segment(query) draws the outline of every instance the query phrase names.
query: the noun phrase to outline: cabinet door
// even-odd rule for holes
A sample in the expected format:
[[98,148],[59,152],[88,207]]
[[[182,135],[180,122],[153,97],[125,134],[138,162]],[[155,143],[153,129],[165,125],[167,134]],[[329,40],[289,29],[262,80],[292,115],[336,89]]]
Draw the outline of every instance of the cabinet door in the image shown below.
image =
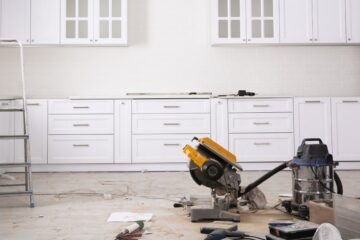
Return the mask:
[[313,39],[314,43],[346,43],[345,30],[345,0],[313,0]]
[[[47,164],[47,100],[27,100],[28,118],[28,122],[30,141],[30,151],[31,159],[32,163],[39,164]],[[15,162],[24,162],[24,140],[16,140],[15,147]],[[17,114],[15,118],[15,131],[18,135],[23,133],[22,114]]]
[[[0,112],[0,135],[13,135],[14,133],[13,117],[13,113],[5,112]],[[0,138],[0,163],[9,163],[13,162],[13,152],[14,140],[1,140]],[[3,108],[7,108],[11,107],[12,102],[8,101],[0,101],[0,109]]]
[[74,44],[93,44],[93,0],[61,0],[61,43]]
[[127,0],[95,0],[94,15],[94,42],[100,44],[106,43],[113,44],[127,44]]
[[321,138],[325,144],[327,144],[329,151],[332,152],[331,125],[331,109],[330,98],[295,98],[294,105],[294,111],[295,143],[295,151],[301,143],[303,139],[308,138]]
[[131,141],[131,116],[132,100],[116,100],[115,103],[115,163],[131,163],[131,148],[132,150]]
[[246,7],[245,9],[246,0],[212,0],[211,14],[212,18],[212,40],[213,44],[234,43],[246,43]]
[[30,42],[30,0],[0,0],[0,38],[5,39],[15,39],[25,44]]
[[280,43],[312,43],[312,0],[280,0]]
[[360,98],[332,98],[332,118],[333,126],[332,130],[333,136],[333,152],[335,160],[352,161],[360,161],[360,149],[359,145],[360,139]]
[[350,43],[356,43],[356,44],[360,43],[360,1],[358,0],[346,0],[346,13],[347,21],[346,19],[347,29],[347,42]]
[[279,43],[279,0],[247,0],[246,4],[247,12],[247,43]]
[[60,40],[60,0],[31,0],[31,44],[59,44]]
[[211,102],[211,138],[221,145],[225,148],[228,149],[228,134],[229,130],[228,129],[228,100],[226,99],[212,99]]

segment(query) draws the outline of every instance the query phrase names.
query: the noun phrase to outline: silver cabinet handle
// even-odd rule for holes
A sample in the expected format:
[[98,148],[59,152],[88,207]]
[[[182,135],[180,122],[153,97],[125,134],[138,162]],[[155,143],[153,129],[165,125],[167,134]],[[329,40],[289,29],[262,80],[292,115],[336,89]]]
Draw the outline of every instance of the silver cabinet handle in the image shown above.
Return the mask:
[[162,107],[165,108],[180,108],[180,106],[177,106],[173,105],[175,106],[166,105]]
[[348,38],[348,41],[351,41],[351,38]]
[[88,147],[91,145],[87,144],[73,144],[73,147]]
[[268,142],[254,142],[254,145],[259,146],[265,146],[272,145]]
[[27,106],[39,106],[41,104],[39,103],[27,103]]
[[315,100],[309,100],[305,101],[305,103],[321,103],[321,101]]
[[270,122],[253,122],[254,125],[270,125]]
[[178,126],[181,124],[179,123],[165,123],[162,125],[167,126]]
[[346,103],[359,103],[359,101],[357,100],[344,100],[341,102]]
[[88,127],[91,125],[89,124],[73,124],[74,127]]
[[1,106],[9,106],[9,103],[5,102],[7,103],[1,103]]
[[73,106],[73,109],[88,109],[91,107],[87,106]]
[[271,107],[267,104],[254,104],[253,107]]
[[174,143],[164,143],[164,146],[180,146],[180,144]]

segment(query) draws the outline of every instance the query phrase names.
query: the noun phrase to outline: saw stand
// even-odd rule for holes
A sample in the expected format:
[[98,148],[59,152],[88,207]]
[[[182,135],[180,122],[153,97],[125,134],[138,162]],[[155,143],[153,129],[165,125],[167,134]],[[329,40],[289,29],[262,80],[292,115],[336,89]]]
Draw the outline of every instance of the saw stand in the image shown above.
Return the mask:
[[0,196],[8,195],[28,195],[30,199],[30,207],[33,208],[34,207],[34,203],[32,185],[32,176],[31,165],[30,148],[28,128],[27,120],[26,87],[24,76],[23,47],[21,43],[16,40],[0,40],[0,46],[5,45],[10,46],[14,45],[19,48],[20,56],[21,83],[22,87],[22,96],[19,98],[6,99],[11,101],[15,105],[8,107],[0,108],[0,112],[21,113],[22,117],[23,133],[19,135],[16,134],[12,135],[0,135],[0,140],[3,141],[8,140],[6,141],[23,140],[24,142],[24,162],[18,163],[0,163],[0,168],[13,168],[24,167],[25,183],[15,184],[4,184],[0,185],[0,187],[6,187],[4,188],[15,187],[16,189],[19,187],[25,187],[24,191],[17,190],[6,192],[0,192]]
[[[212,220],[227,221],[240,222],[240,215],[237,213],[230,212],[230,207],[231,201],[230,196],[231,195],[227,194],[221,197],[217,196],[214,190],[211,191],[211,197],[205,196],[190,196],[190,200],[187,204],[190,206],[189,212],[192,222],[196,222],[206,220]],[[189,204],[190,201],[190,205]]]

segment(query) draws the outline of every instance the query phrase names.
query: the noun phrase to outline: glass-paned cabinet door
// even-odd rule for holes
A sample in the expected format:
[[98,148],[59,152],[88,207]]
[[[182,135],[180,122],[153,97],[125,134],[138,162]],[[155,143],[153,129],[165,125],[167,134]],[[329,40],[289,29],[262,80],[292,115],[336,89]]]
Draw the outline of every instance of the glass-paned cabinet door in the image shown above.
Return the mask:
[[235,43],[246,43],[246,19],[245,0],[212,0],[212,7],[211,5],[212,12],[212,44]]
[[94,23],[94,39],[95,43],[101,44],[105,43],[114,44],[127,44],[127,0],[95,0]]
[[93,0],[61,0],[61,43],[76,44],[93,44]]
[[279,0],[247,0],[246,6],[247,8],[247,43],[279,43]]

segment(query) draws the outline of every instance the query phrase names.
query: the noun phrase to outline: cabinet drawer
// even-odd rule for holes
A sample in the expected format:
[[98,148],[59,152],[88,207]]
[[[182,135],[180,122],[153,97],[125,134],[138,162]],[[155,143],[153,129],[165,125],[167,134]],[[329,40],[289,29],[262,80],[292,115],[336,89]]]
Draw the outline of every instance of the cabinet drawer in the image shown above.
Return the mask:
[[209,114],[137,114],[133,115],[132,124],[133,134],[155,134],[160,133],[164,134],[169,133],[190,133],[188,134],[197,133],[210,133],[210,118]]
[[82,135],[74,136],[50,135],[48,138],[48,163],[51,164],[91,163],[113,163],[113,136],[108,135],[102,136],[103,135],[89,136],[80,136]]
[[289,133],[293,132],[293,117],[292,113],[236,113],[238,114],[232,113],[234,114],[229,114],[229,132],[232,133]]
[[[178,135],[134,135],[132,140],[133,144],[133,163],[179,163],[183,162],[184,163],[188,161],[186,155],[184,155],[182,150],[185,145],[190,143],[195,135],[187,135],[180,134]],[[205,137],[205,135],[196,135],[198,137]]]
[[242,113],[242,112],[246,113],[246,112],[250,113],[255,112],[292,112],[293,110],[293,100],[290,98],[279,98],[277,99],[230,99],[229,102],[229,112],[237,112]]
[[49,134],[113,134],[113,115],[49,115]]
[[236,155],[238,162],[277,162],[290,160],[293,156],[294,151],[294,147],[293,134],[283,134],[280,133],[276,134],[229,134],[229,147],[230,151]]
[[207,100],[201,99],[164,99],[162,100],[134,100],[132,105],[133,107],[132,109],[133,113],[210,113],[210,101],[206,99]]
[[113,113],[113,101],[109,100],[67,100],[63,99],[65,100],[50,100],[49,103],[49,114],[109,114]]

